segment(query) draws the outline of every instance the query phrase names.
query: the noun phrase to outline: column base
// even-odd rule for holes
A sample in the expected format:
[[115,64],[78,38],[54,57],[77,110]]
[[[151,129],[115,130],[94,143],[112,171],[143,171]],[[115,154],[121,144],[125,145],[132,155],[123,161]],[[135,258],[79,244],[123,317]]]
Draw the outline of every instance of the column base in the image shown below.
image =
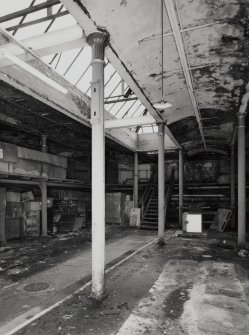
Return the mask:
[[101,302],[107,298],[107,293],[105,292],[101,293],[103,294],[97,295],[96,293],[92,292],[91,293],[89,297],[90,299],[96,302]]
[[157,245],[161,247],[165,246],[166,244],[164,240],[165,239],[161,237],[161,238],[158,239]]

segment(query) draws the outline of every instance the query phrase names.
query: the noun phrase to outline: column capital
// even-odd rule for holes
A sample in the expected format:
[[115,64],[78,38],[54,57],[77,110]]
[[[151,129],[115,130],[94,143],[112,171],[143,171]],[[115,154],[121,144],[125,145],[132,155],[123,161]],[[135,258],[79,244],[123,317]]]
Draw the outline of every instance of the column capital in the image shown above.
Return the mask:
[[238,127],[245,127],[245,120],[247,112],[246,114],[246,112],[240,113],[242,112],[238,112],[236,115],[238,119]]
[[165,133],[165,128],[166,122],[159,122],[157,123],[158,129],[158,134],[159,136],[163,136]]
[[104,50],[107,45],[109,41],[109,35],[106,33],[100,31],[96,31],[87,36],[87,40],[88,44],[92,47],[92,60],[104,60]]
[[166,121],[159,121],[155,124],[158,126],[165,126],[166,125]]

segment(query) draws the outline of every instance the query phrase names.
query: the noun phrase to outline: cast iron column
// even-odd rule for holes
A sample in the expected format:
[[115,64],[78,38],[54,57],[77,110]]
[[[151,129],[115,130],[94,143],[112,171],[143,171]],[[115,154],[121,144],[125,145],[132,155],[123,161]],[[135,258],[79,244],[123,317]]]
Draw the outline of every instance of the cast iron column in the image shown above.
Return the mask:
[[2,187],[0,187],[0,242],[3,244],[7,243],[6,242],[6,188]]
[[159,244],[163,245],[164,243],[165,220],[165,181],[164,160],[164,144],[165,128],[165,124],[163,123],[159,123],[158,126],[158,240]]
[[41,138],[41,151],[45,153],[49,152],[48,151],[47,142],[47,135],[42,135]]
[[42,236],[47,236],[47,181],[43,181],[40,183],[41,197],[41,202],[42,226]]
[[133,194],[134,204],[134,208],[138,208],[138,154],[136,151],[134,154],[134,185]]
[[179,149],[179,224],[180,230],[182,227],[182,222],[183,204],[183,187],[184,169],[183,156],[182,149]]
[[101,300],[104,296],[104,282],[105,260],[105,148],[104,125],[104,55],[105,47],[108,42],[108,37],[105,33],[99,32],[94,32],[88,36],[87,40],[92,49],[92,60],[91,64],[92,68],[91,97],[91,113],[92,135],[92,296],[94,299]]
[[234,229],[235,229],[235,145],[233,144],[231,145],[230,158],[230,203],[231,207],[233,210],[233,214],[231,220],[231,228]]
[[244,247],[246,243],[246,180],[245,157],[245,121],[246,113],[237,113],[238,119],[238,247]]
[[[42,226],[41,224],[42,230],[42,236],[47,236],[47,181],[45,180],[43,181],[42,181],[40,185],[41,195],[41,210]],[[47,135],[42,135],[41,138],[41,150],[43,153],[47,153],[48,152],[47,141]],[[47,174],[45,172],[45,164],[42,164],[42,176],[47,176]]]

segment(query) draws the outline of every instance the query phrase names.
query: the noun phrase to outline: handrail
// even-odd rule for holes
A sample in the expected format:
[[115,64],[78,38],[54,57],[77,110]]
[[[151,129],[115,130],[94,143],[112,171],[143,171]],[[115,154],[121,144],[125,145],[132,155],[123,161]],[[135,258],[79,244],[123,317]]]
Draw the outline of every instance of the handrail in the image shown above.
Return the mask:
[[152,175],[150,179],[150,181],[145,190],[142,196],[142,197],[139,202],[139,208],[141,208],[141,220],[142,220],[148,204],[149,200],[150,197],[154,188],[155,182],[156,171],[153,171]]
[[171,176],[170,178],[168,187],[167,192],[165,198],[164,206],[165,216],[165,220],[166,218],[166,214],[168,206],[170,202],[171,198],[174,188],[175,182],[174,173],[174,169],[172,169]]

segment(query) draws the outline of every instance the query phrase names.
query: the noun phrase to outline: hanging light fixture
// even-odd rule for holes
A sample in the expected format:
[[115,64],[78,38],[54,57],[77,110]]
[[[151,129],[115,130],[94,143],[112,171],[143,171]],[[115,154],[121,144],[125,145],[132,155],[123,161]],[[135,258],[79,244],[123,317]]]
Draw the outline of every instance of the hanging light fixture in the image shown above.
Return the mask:
[[163,40],[163,1],[165,0],[161,0],[161,37],[161,50],[162,48],[161,57],[162,55],[161,60],[162,65],[161,76],[162,83],[161,88],[161,92],[162,96],[161,97],[161,101],[153,104],[153,106],[154,108],[162,110],[172,107],[172,105],[170,102],[164,101],[164,95],[163,97],[164,91],[163,79],[164,67],[164,62],[163,64],[164,59],[164,55]]

